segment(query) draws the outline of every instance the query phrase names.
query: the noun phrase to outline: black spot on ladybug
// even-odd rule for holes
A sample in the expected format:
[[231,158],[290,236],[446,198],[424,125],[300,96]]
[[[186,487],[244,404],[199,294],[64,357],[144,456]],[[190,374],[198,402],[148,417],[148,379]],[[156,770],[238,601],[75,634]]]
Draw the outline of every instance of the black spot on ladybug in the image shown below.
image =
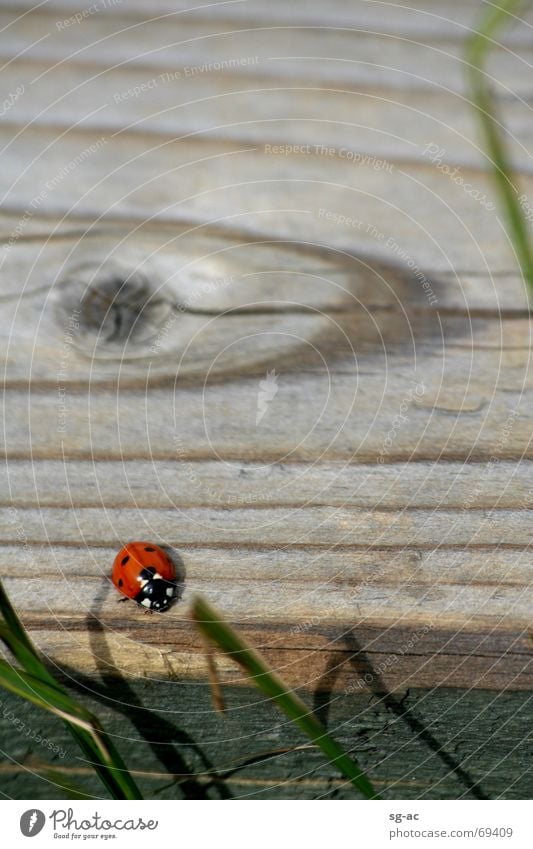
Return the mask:
[[155,550],[155,548],[151,547],[145,547],[145,549],[144,550],[148,552],[154,552]]
[[121,563],[122,567],[123,565],[124,567],[129,560],[130,558],[129,554],[122,559]]
[[118,580],[118,585],[119,587],[123,586],[123,580],[121,579]]

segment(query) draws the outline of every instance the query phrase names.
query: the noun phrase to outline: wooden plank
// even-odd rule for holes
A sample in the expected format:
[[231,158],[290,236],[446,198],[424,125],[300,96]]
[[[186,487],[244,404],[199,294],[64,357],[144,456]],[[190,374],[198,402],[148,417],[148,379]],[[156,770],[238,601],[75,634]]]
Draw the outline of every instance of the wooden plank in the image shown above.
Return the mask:
[[[249,0],[245,3],[216,0],[206,6],[204,0],[139,0],[134,4],[109,5],[98,9],[98,15],[112,19],[117,17],[140,21],[160,15],[178,16],[178,21],[198,20],[218,22],[222,20],[263,24],[306,23],[321,26],[333,25],[367,28],[374,32],[394,33],[406,35],[449,37],[458,40],[465,39],[479,12],[478,0],[465,0],[459,7],[451,0],[425,0],[423,7],[414,5],[409,7],[393,3],[388,6],[386,17],[380,5],[365,3],[347,3],[343,0],[332,0],[327,5],[311,0],[295,0],[289,5],[280,0],[273,0],[267,5]],[[69,15],[71,11],[88,9],[85,0],[47,0],[46,4],[40,4],[39,13],[61,18]],[[528,43],[528,32],[518,26],[507,28],[500,39],[504,44]],[[35,11],[35,6],[27,0],[9,0],[5,7],[18,13]],[[527,6],[521,13],[521,20],[530,21],[533,17]]]
[[[13,528],[23,549],[3,544],[0,554],[0,566],[9,591],[41,651],[61,668],[68,666],[93,675],[107,639],[101,647],[89,623],[96,616],[101,628],[122,634],[106,650],[115,669],[162,679],[201,677],[205,668],[201,643],[190,627],[189,601],[196,592],[206,593],[294,686],[308,687],[322,675],[325,654],[333,653],[336,668],[342,666],[352,633],[379,667],[386,686],[395,691],[413,683],[419,686],[478,687],[486,689],[532,689],[531,649],[527,634],[529,619],[529,559],[527,550],[497,548],[488,558],[486,550],[406,547],[387,551],[376,548],[342,550],[342,546],[301,547],[288,545],[273,552],[267,547],[192,546],[180,540],[173,554],[186,574],[184,598],[162,619],[147,618],[136,605],[117,605],[117,594],[108,581],[116,548],[51,545],[49,531],[45,546],[32,544],[26,511],[18,510]],[[230,684],[243,683],[231,663],[221,660],[222,679]],[[334,690],[347,689],[351,680],[345,671],[337,675]],[[111,528],[116,532],[115,517],[107,512]],[[59,630],[50,629],[50,615],[59,625]],[[143,648],[131,654],[131,640]],[[363,678],[355,683],[358,689],[368,687]]]
[[[289,231],[293,239],[398,261],[401,253],[405,263],[449,272],[452,268],[498,272],[513,267],[512,253],[502,242],[498,218],[430,164],[407,163],[392,170],[376,170],[371,163],[350,166],[344,159],[311,154],[284,156],[240,142],[216,142],[207,138],[154,144],[152,139],[125,134],[108,137],[74,130],[58,139],[56,130],[25,130],[18,143],[4,150],[5,169],[0,184],[5,206],[23,217],[39,209],[70,216],[98,214],[113,218],[207,221],[240,227],[244,234],[284,238]],[[475,187],[492,203],[494,190],[487,175],[475,173]],[[358,218],[364,203],[361,228],[338,223],[342,220]],[[0,144],[6,145],[13,139],[12,129],[0,131]],[[81,156],[82,162],[75,168],[76,180],[68,179],[70,164]],[[412,226],[422,205],[425,211],[423,227]],[[531,179],[524,176],[523,191],[529,192]],[[443,231],[448,240],[445,254],[441,247]],[[15,184],[11,179],[12,172],[20,175]],[[473,177],[465,170],[464,179]]]
[[26,460],[11,460],[0,467],[0,502],[1,506],[32,507],[37,498],[40,506],[69,509],[73,505],[79,507],[136,508],[183,508],[213,505],[231,509],[236,507],[305,506],[343,506],[397,510],[413,506],[426,509],[533,509],[533,463],[527,459],[513,462],[502,460],[488,465],[481,463],[409,463],[367,465],[360,463],[324,462],[319,464],[277,463],[266,466],[252,462],[221,464],[217,460],[175,463],[145,460],[94,463],[89,460],[64,462],[44,459],[37,463]]
[[[160,705],[154,708],[154,682],[128,678],[115,681],[107,675],[102,660],[102,682],[73,675],[68,682],[102,718],[148,798],[320,798],[355,799],[356,794],[323,759],[317,749],[290,749],[306,743],[298,731],[279,714],[271,703],[247,688],[234,687],[227,690],[229,711],[222,717],[214,711],[206,684],[181,682],[177,700],[177,682],[159,683]],[[354,753],[387,799],[454,798],[529,798],[531,794],[530,750],[527,742],[530,695],[526,693],[497,693],[441,688],[431,691],[412,689],[397,695],[352,693],[340,698],[323,690],[305,696],[346,748]],[[0,732],[5,740],[6,762],[0,765],[0,790],[13,798],[62,799],[62,791],[37,774],[44,761],[51,761],[98,798],[103,792],[87,767],[79,763],[73,740],[59,721],[8,695],[5,699],[6,716],[0,714]],[[24,733],[14,733],[11,715],[23,724]],[[247,759],[271,753],[267,759],[246,764]],[[40,734],[44,742],[28,741],[28,735]]]
[[[465,93],[463,48],[479,4],[428,1],[422,10],[409,8],[371,3],[218,3],[207,9],[159,0],[118,6],[61,27],[83,3],[49,2],[37,9],[15,0],[0,12],[5,87],[25,87],[3,115],[1,149],[0,363],[4,371],[3,454],[7,460],[0,474],[0,572],[25,624],[54,669],[121,735],[137,771],[147,771],[147,796],[350,797],[315,751],[305,763],[295,751],[231,776],[223,792],[206,773],[254,752],[302,742],[226,658],[218,665],[230,708],[223,721],[210,706],[203,649],[190,620],[190,600],[199,591],[212,600],[358,756],[390,798],[529,797],[525,769],[528,706],[533,689],[530,636],[531,390],[530,313],[515,258],[506,241]],[[146,616],[134,603],[121,605],[108,577],[118,545],[139,535],[171,547],[182,572],[183,597],[164,617]],[[489,65],[523,192],[533,194],[529,121],[531,40],[524,26],[509,29]],[[0,784],[22,799],[52,791],[31,773],[31,758],[48,755],[19,738],[2,708],[0,724],[17,764],[0,766]],[[260,386],[275,368],[278,390],[259,421]],[[160,735],[181,745],[160,757]],[[17,703],[30,725],[49,722]],[[167,785],[175,772],[191,773],[180,787]],[[428,154],[432,144],[443,150],[442,163]],[[456,167],[473,192],[446,171]],[[91,786],[88,772],[68,766]],[[158,716],[141,708],[148,697]]]
[[[381,256],[375,251],[358,256],[354,248],[345,253],[303,240],[248,239],[238,228],[226,233],[217,228],[167,224],[131,226],[110,221],[100,222],[33,216],[29,218],[19,239],[9,242],[20,218],[4,214],[0,218],[1,241],[0,290],[4,311],[10,298],[14,309],[26,309],[24,299],[33,299],[32,309],[57,334],[57,326],[66,323],[68,309],[81,306],[72,296],[71,303],[67,292],[72,280],[104,280],[117,271],[143,274],[151,290],[169,289],[174,300],[209,314],[245,306],[253,298],[267,301],[263,308],[294,311],[297,306],[327,311],[383,308],[401,314],[404,309],[413,322],[417,312],[466,317],[476,328],[476,316],[488,318],[527,317],[527,301],[523,281],[513,267],[497,274],[487,269],[447,271],[420,266],[438,300],[432,302],[411,269],[381,247]],[[63,322],[52,307],[65,304]],[[463,324],[456,322],[456,332],[466,332]],[[260,306],[252,301],[251,309],[257,312]],[[6,312],[6,325],[14,313]],[[204,284],[210,285],[208,293],[202,290]],[[30,320],[28,312],[24,312],[24,321]]]
[[[108,135],[126,126],[130,133],[150,133],[159,138],[193,134],[254,144],[324,144],[329,147],[354,147],[354,130],[357,134],[358,153],[400,160],[421,158],[426,147],[443,125],[449,158],[460,157],[463,165],[479,166],[483,161],[478,152],[465,146],[457,135],[473,124],[465,103],[454,98],[413,95],[395,103],[392,97],[388,98],[390,116],[384,124],[384,91],[357,92],[297,82],[285,88],[273,80],[258,89],[258,81],[248,75],[236,82],[232,77],[192,77],[185,89],[150,72],[126,69],[89,77],[84,67],[66,70],[60,65],[32,84],[39,70],[44,73],[47,67],[28,64],[10,72],[11,65],[6,71],[6,85],[11,91],[23,84],[25,94],[14,102],[5,119],[17,133],[28,123],[66,128],[75,123]],[[508,110],[522,142],[527,142],[529,131],[521,119],[521,110],[509,105]],[[54,87],[57,97],[44,107],[50,84]],[[324,117],[319,123],[312,117],[319,112]],[[525,167],[526,160],[520,148],[517,152]],[[339,120],[339,114],[346,115],[346,120]],[[420,113],[421,121],[412,121]]]
[[[328,666],[336,671],[329,688],[334,692],[346,695],[347,691],[367,693],[375,687],[377,675],[365,678],[366,670],[363,660],[358,661],[350,647],[350,636],[357,635],[357,644],[375,669],[383,687],[392,693],[415,686],[430,689],[438,687],[478,689],[488,691],[518,691],[531,692],[533,683],[533,664],[527,653],[527,636],[521,631],[509,631],[500,642],[500,654],[494,652],[494,634],[497,622],[486,631],[465,633],[463,653],[451,639],[446,621],[434,632],[432,641],[425,641],[427,625],[391,627],[388,641],[395,646],[383,650],[377,623],[367,646],[369,629],[364,626],[352,629],[346,620],[337,631],[331,623],[315,628],[314,634],[301,636],[296,646],[289,627],[278,628],[276,634],[239,623],[241,633],[259,649],[269,664],[294,688],[314,689],[319,686]],[[150,637],[143,628],[104,609],[97,612],[99,628],[114,636],[112,640],[90,635],[74,616],[70,618],[51,606],[47,615],[56,617],[63,630],[49,631],[43,616],[27,613],[28,626],[37,645],[53,666],[59,669],[75,669],[81,674],[97,678],[100,667],[99,658],[106,656],[107,674],[159,681],[192,682],[206,678],[207,669],[202,647],[190,629],[178,630],[170,624]],[[217,657],[217,667],[223,687],[245,686],[249,683],[228,659]],[[486,652],[486,646],[492,646],[492,654]]]
[[[192,67],[200,69],[207,64],[257,56],[262,79],[274,76],[312,78],[328,81],[370,82],[395,88],[426,88],[435,86],[464,91],[463,39],[434,36],[438,44],[427,44],[425,38],[404,38],[382,32],[333,25],[328,29],[328,50],[324,52],[322,27],[307,24],[305,20],[287,26],[248,20],[240,27],[231,20],[200,21],[180,16],[173,21],[166,17],[133,21],[116,13],[112,16],[90,15],[79,25],[68,26],[66,34],[55,16],[44,15],[37,10],[19,21],[16,15],[4,12],[0,17],[0,28],[8,28],[9,39],[3,49],[4,58],[30,50],[33,58],[53,62],[70,62],[106,66],[134,61],[137,65],[166,71]],[[512,52],[496,45],[492,62],[495,83],[526,96],[530,85],[524,75],[532,46],[521,38]],[[387,52],[387,61],[379,64],[375,58]],[[357,57],[352,47],[357,40]],[[225,70],[215,65],[215,71]]]
[[[85,66],[59,64],[54,66],[21,60],[3,70],[5,91],[14,92],[24,87],[23,96],[16,97],[3,119],[17,133],[30,124],[66,129],[75,124],[107,136],[115,132],[151,134],[160,140],[195,134],[199,138],[209,137],[258,144],[320,145],[338,151],[345,149],[392,163],[418,161],[445,169],[485,169],[489,166],[475,139],[475,120],[468,98],[444,89],[436,92],[385,89],[368,84],[354,88],[349,81],[341,83],[296,79],[289,86],[285,78],[264,80],[251,65],[221,74],[203,73],[176,80],[132,64],[108,70],[89,72]],[[503,97],[499,116],[506,126],[516,169],[532,173],[529,152],[533,138],[527,109],[523,102]],[[469,173],[466,183],[475,175]]]
[[[102,511],[96,508],[82,508],[66,511],[49,508],[24,510],[20,517],[28,541],[39,543],[53,541],[65,544],[78,544],[81,538],[87,544],[100,545],[128,538],[133,527],[143,538],[148,532],[171,545],[182,544],[210,545],[237,544],[266,546],[274,548],[289,545],[318,546],[355,546],[365,549],[411,546],[428,548],[496,545],[522,547],[531,544],[532,532],[525,520],[529,513],[521,510],[468,510],[464,511],[409,509],[393,514],[387,510],[366,510],[346,507],[338,508],[327,506],[294,510],[290,508],[236,508],[230,511],[223,508],[189,508],[173,510],[127,509]],[[4,508],[0,512],[0,533],[6,542],[14,541],[12,513]]]
[[[198,386],[182,385],[176,397],[165,388],[151,388],[148,397],[141,391],[122,389],[118,406],[113,389],[92,393],[89,400],[84,390],[52,393],[35,390],[31,395],[31,408],[27,410],[27,392],[14,390],[6,392],[5,448],[8,457],[21,458],[133,459],[150,457],[172,461],[221,458],[226,461],[291,462],[295,461],[338,460],[367,463],[415,460],[489,460],[493,456],[510,460],[533,456],[530,441],[532,412],[528,389],[522,389],[525,354],[518,352],[496,358],[491,365],[489,351],[483,352],[486,373],[465,374],[464,361],[458,356],[454,370],[449,363],[445,384],[438,376],[439,361],[425,377],[427,389],[421,404],[411,403],[405,421],[398,420],[405,398],[409,399],[417,376],[398,370],[393,385],[377,366],[360,376],[356,393],[356,375],[336,374],[334,382],[314,374],[284,375],[274,410],[256,428],[258,382],[265,374],[266,364],[258,375],[236,381],[227,378],[224,384],[213,382],[204,394]],[[494,385],[498,366],[508,365],[505,387]]]
[[[175,382],[177,361],[182,381],[214,380],[223,376],[259,374],[276,366],[278,375],[294,374],[302,369],[317,376],[317,392],[326,369],[330,375],[352,375],[363,389],[367,367],[374,370],[386,357],[391,372],[413,357],[413,352],[442,362],[444,350],[452,372],[459,363],[471,372],[489,352],[491,356],[484,378],[490,380],[491,363],[504,356],[526,368],[530,327],[528,320],[521,318],[466,317],[461,321],[454,315],[433,315],[428,311],[391,310],[385,306],[372,308],[354,303],[329,311],[283,295],[268,297],[252,281],[246,297],[242,291],[246,286],[226,284],[227,312],[217,317],[213,298],[202,296],[191,311],[180,309],[180,294],[148,291],[143,305],[130,309],[127,292],[120,294],[120,281],[104,296],[80,298],[60,296],[55,303],[50,302],[49,292],[4,304],[0,326],[0,362],[4,371],[6,388],[19,388],[24,384],[56,390],[58,385],[75,389],[90,384],[93,390],[119,383],[123,389]],[[434,379],[437,362],[428,371],[428,387],[420,381],[420,401]],[[341,289],[340,294],[349,299],[349,292]]]
[[[343,628],[353,628],[360,619],[386,627],[392,627],[404,618],[415,633],[424,627],[433,627],[434,619],[444,628],[460,627],[465,621],[471,629],[497,627],[519,633],[529,625],[528,583],[519,581],[513,574],[512,582],[485,585],[479,580],[456,584],[442,580],[430,585],[426,578],[419,584],[414,575],[406,584],[398,584],[387,576],[378,581],[331,585],[314,580],[312,572],[302,588],[302,573],[291,582],[270,584],[277,557],[273,553],[268,559],[263,552],[259,558],[266,570],[264,578],[238,582],[231,569],[227,579],[220,578],[218,568],[214,568],[211,576],[202,580],[193,573],[187,581],[188,595],[199,591],[217,599],[232,619],[241,620],[246,617],[269,623],[284,621],[302,623],[315,622],[325,627],[337,622]],[[21,608],[34,614],[40,621],[51,613],[65,619],[85,621],[87,605],[91,605],[106,585],[100,580],[76,579],[68,589],[63,580],[55,582],[49,577],[44,588],[42,578],[6,579],[7,584]],[[111,591],[103,612],[110,621],[121,619],[115,608],[118,597]],[[137,619],[146,611],[134,609],[129,615]],[[308,555],[311,569],[316,552],[309,551]],[[175,616],[180,618],[186,614],[183,609],[176,611]],[[298,640],[297,632],[286,648]],[[278,596],[284,600],[279,610]],[[140,528],[139,537],[147,538]],[[192,545],[186,538],[184,546]],[[234,585],[228,587],[230,578]]]
[[[235,572],[231,553],[222,559],[211,551],[212,564],[206,574],[193,568],[187,579],[187,592],[202,591],[221,602],[235,620],[250,617],[259,621],[315,622],[323,625],[335,620],[351,628],[355,617],[389,626],[405,619],[414,630],[437,620],[440,626],[459,627],[467,621],[476,628],[494,626],[521,631],[529,622],[528,577],[519,578],[522,552],[516,551],[517,561],[508,560],[510,583],[497,579],[501,560],[491,581],[467,570],[462,550],[455,569],[442,570],[442,560],[418,562],[415,550],[497,546],[514,550],[529,546],[531,538],[523,521],[523,512],[505,511],[404,511],[400,513],[324,508],[309,508],[288,512],[278,508],[247,510],[184,509],[171,511],[98,510],[89,508],[68,511],[45,508],[39,511],[18,510],[15,522],[12,512],[1,512],[4,545],[20,539],[29,569],[35,562],[30,545],[58,543],[74,546],[71,557],[83,562],[86,575],[89,554],[76,551],[81,541],[87,547],[120,545],[135,526],[137,537],[154,538],[180,548],[248,548],[247,579]],[[14,597],[23,610],[51,610],[64,617],[81,603],[80,618],[85,619],[87,604],[104,592],[107,612],[114,611],[114,599],[102,578],[108,575],[112,557],[94,552],[97,581],[77,578],[68,593],[50,578],[39,591],[26,577],[12,587]],[[384,549],[395,553],[380,569],[368,561],[362,571],[339,573],[341,584],[324,578],[325,563],[331,568],[330,548],[356,547],[365,553]],[[300,547],[306,552],[297,565],[289,558],[290,580],[279,573],[280,548]],[[282,591],[283,609],[271,603],[277,591]],[[251,562],[256,556],[258,573],[254,576]],[[317,575],[314,570],[316,561],[322,562]],[[454,551],[445,553],[452,564]],[[397,571],[403,561],[406,572]]]
[[[527,635],[527,588],[440,585],[438,590],[410,583],[406,588],[382,581],[376,588],[362,585],[352,588],[353,603],[344,586],[333,590],[311,582],[304,598],[298,582],[280,584],[279,593],[264,579],[227,588],[227,581],[188,581],[187,601],[195,591],[209,590],[209,596],[286,679],[290,687],[308,687],[320,677],[328,655],[331,651],[338,667],[345,661],[349,634],[365,637],[374,660],[381,669],[388,688],[395,691],[405,686],[439,686],[531,690],[533,670]],[[116,593],[106,583],[77,579],[70,583],[48,579],[43,592],[43,581],[6,579],[6,584],[15,601],[25,610],[24,619],[43,653],[62,669],[67,665],[92,675],[101,645],[88,634],[92,614],[111,632],[119,631],[110,654],[115,674],[122,673],[159,678],[202,678],[207,672],[201,644],[189,623],[189,604],[179,604],[160,626],[144,617],[144,612],[132,604],[129,612],[118,611]],[[224,682],[244,684],[245,680],[227,658],[220,661]],[[334,688],[344,690],[350,680],[342,673]],[[460,652],[453,635],[460,629],[464,648]],[[58,629],[50,630],[50,615],[58,623]],[[366,688],[365,679],[356,681],[357,688]],[[132,643],[140,646],[132,655]]]
[[[118,16],[140,21],[159,16],[166,16],[169,23],[176,14],[178,23],[196,20],[245,22],[258,24],[299,24],[355,27],[383,33],[464,40],[477,19],[479,8],[476,2],[464,2],[425,0],[424,7],[407,7],[400,3],[388,3],[386,16],[379,4],[354,3],[343,0],[332,0],[327,4],[311,4],[305,0],[294,0],[291,4],[272,2],[267,5],[257,1],[233,2],[226,0],[214,0],[206,6],[204,0],[138,0],[134,3],[124,0],[119,4],[99,7],[97,15],[113,20]],[[61,20],[87,8],[86,0],[47,0],[39,5],[39,12]],[[499,39],[504,44],[529,44],[528,32],[516,25],[505,31]],[[5,7],[20,13],[34,11],[36,6],[26,0],[9,0]],[[530,8],[526,7],[521,13],[521,19],[532,22],[533,18]]]
[[[232,581],[241,586],[248,579],[259,583],[262,577],[268,578],[268,586],[279,593],[283,582],[299,583],[306,579],[333,589],[345,587],[352,601],[359,585],[379,587],[380,582],[407,586],[410,581],[418,585],[437,586],[440,578],[444,585],[467,586],[476,582],[480,586],[527,587],[530,569],[527,549],[496,548],[489,557],[484,549],[468,548],[447,549],[439,547],[427,550],[412,546],[389,550],[370,548],[364,550],[342,547],[309,548],[294,546],[282,546],[274,554],[269,550],[247,546],[223,547],[191,546],[178,542],[173,556],[183,557],[189,578],[205,583],[210,579],[217,583],[216,590],[220,594],[225,577],[229,594]],[[108,577],[117,548],[103,544],[98,546],[32,545],[28,540],[20,540],[24,546],[4,544],[0,553],[3,574],[12,577],[34,577],[34,564],[38,559],[43,576],[75,583],[78,578],[102,579]],[[127,607],[134,621],[138,621],[135,607]],[[346,605],[339,605],[338,616],[344,618]],[[274,615],[277,608],[269,607],[269,616]],[[275,559],[275,576],[271,563]],[[333,609],[329,615],[335,617]]]

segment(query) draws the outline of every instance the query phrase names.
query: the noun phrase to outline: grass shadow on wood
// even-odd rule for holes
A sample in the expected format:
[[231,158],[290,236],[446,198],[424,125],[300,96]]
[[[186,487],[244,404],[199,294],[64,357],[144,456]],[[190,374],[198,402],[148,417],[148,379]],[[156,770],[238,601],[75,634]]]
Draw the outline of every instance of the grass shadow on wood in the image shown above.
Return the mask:
[[414,735],[431,751],[439,758],[447,770],[452,773],[473,798],[484,801],[489,798],[478,783],[452,754],[446,751],[443,745],[420,718],[415,715],[405,703],[406,693],[400,698],[389,691],[379,673],[374,668],[367,654],[352,631],[343,634],[342,640],[350,653],[346,660],[338,662],[338,653],[330,654],[325,671],[315,688],[314,697],[315,710],[323,724],[327,725],[332,697],[333,686],[343,663],[349,662],[353,667],[357,675],[365,678],[365,686],[379,702],[399,720],[406,724],[410,731]]

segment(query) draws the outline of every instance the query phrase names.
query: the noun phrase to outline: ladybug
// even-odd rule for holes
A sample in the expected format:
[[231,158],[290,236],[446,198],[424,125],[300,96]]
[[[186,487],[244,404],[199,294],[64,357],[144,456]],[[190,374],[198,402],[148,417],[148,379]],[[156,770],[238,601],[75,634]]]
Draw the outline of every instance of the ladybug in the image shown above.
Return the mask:
[[115,559],[113,567],[112,580],[116,588],[128,598],[132,599],[144,607],[160,612],[169,608],[178,593],[175,568],[169,557],[162,548],[152,543],[139,541],[129,543],[120,550]]

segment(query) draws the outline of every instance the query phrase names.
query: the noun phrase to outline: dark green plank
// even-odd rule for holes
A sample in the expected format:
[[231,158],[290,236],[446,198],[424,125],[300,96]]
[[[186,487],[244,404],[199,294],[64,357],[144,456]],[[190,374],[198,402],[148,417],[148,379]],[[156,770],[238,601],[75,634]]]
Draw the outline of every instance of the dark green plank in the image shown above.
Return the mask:
[[[110,677],[103,683],[79,682],[72,688],[87,706],[99,714],[131,768],[160,774],[181,773],[181,778],[138,777],[144,793],[149,798],[357,798],[354,789],[344,783],[316,749],[281,753],[239,769],[240,762],[264,752],[306,743],[301,734],[253,689],[225,688],[228,710],[224,717],[213,711],[207,684],[186,682],[125,681]],[[531,693],[441,689],[432,691],[412,690],[402,695],[332,694],[303,694],[347,749],[354,753],[387,799],[437,798],[531,798],[533,787],[531,768]],[[8,694],[0,693],[0,737],[4,754],[0,774],[0,792],[12,798],[62,798],[60,790],[32,772],[32,757],[66,768],[93,794],[102,794],[61,723]],[[28,728],[62,749],[54,753],[43,744],[28,740]]]

